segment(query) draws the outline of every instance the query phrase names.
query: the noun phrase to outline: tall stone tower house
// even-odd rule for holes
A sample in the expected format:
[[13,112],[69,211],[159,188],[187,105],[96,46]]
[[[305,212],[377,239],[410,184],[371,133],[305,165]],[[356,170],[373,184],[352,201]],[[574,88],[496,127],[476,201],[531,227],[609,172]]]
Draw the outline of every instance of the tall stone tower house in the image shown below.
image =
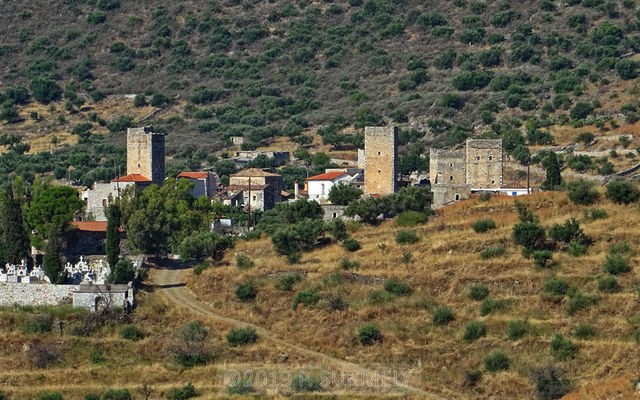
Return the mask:
[[473,188],[500,188],[502,185],[502,178],[503,162],[502,157],[503,153],[502,148],[502,139],[467,139],[466,144],[466,182],[472,185]]
[[465,150],[456,150],[436,149],[430,148],[430,180],[431,184],[462,184],[466,183],[466,175]]
[[150,179],[156,184],[162,185],[165,174],[165,136],[161,133],[153,132],[153,126],[147,126],[140,128],[128,128],[127,133],[127,175],[138,174]]
[[366,126],[364,135],[365,137],[365,184],[364,191],[365,195],[380,194],[391,194],[395,192],[397,187],[397,127],[376,127]]

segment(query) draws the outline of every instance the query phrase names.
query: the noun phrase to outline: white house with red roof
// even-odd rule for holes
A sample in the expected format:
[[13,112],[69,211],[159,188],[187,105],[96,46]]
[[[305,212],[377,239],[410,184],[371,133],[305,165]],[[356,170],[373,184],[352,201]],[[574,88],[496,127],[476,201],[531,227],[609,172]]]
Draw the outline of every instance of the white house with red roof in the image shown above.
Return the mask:
[[85,202],[87,218],[97,221],[107,221],[105,210],[109,202],[119,197],[124,190],[131,186],[135,186],[135,191],[142,191],[152,183],[151,179],[145,177],[139,174],[130,174],[119,178],[111,180],[110,183],[94,183],[93,189],[86,189],[80,193],[81,199]]
[[345,171],[332,171],[307,178],[305,187],[309,200],[313,200],[321,202],[328,200],[329,192],[334,185],[340,182],[349,183],[353,177]]
[[210,198],[214,196],[216,192],[217,181],[216,174],[211,172],[181,172],[177,177],[177,179],[187,179],[194,183],[194,187],[191,191],[192,197],[197,198],[203,196]]

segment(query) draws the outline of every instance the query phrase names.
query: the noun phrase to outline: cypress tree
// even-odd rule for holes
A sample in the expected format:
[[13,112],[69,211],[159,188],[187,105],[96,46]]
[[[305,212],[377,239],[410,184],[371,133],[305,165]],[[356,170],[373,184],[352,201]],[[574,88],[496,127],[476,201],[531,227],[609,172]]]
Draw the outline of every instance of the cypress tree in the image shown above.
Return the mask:
[[120,248],[120,242],[119,227],[121,223],[121,214],[119,206],[112,202],[107,209],[107,220],[106,243],[106,249],[107,261],[111,268],[115,268],[115,267],[119,260]]
[[546,174],[546,179],[543,184],[541,188],[544,190],[556,190],[562,183],[562,179],[560,171],[560,166],[559,162],[555,153],[551,152],[547,155],[545,162]]
[[25,227],[20,200],[14,198],[5,192],[0,192],[0,262],[7,263],[18,264],[21,260],[29,257],[30,250],[29,239]]
[[49,278],[52,283],[61,283],[62,279],[63,266],[60,258],[60,254],[62,245],[61,232],[55,225],[51,228],[46,247],[46,253],[43,258],[43,268],[45,273]]

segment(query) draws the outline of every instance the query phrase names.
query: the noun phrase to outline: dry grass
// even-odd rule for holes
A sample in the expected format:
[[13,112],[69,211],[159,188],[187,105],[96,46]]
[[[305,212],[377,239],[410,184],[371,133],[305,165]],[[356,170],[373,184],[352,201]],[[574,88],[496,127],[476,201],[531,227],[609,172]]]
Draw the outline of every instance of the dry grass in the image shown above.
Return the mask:
[[[352,235],[362,243],[362,249],[351,255],[336,244],[305,254],[300,264],[291,266],[273,252],[268,238],[238,243],[234,252],[229,252],[222,263],[191,279],[190,284],[199,296],[220,310],[222,314],[249,321],[272,330],[282,337],[348,360],[369,364],[410,366],[419,370],[425,387],[435,388],[458,397],[493,398],[498,392],[509,398],[531,398],[533,390],[528,373],[533,366],[554,361],[549,352],[549,341],[557,331],[570,336],[579,322],[587,322],[597,327],[597,337],[590,341],[575,340],[580,349],[577,359],[564,363],[577,386],[630,373],[640,367],[638,347],[629,336],[638,323],[636,288],[640,281],[637,270],[618,278],[624,290],[618,294],[608,295],[597,292],[597,278],[601,277],[604,256],[610,244],[625,240],[635,247],[640,240],[638,225],[640,214],[635,206],[616,206],[605,201],[597,205],[607,210],[610,218],[593,222],[583,221],[583,207],[572,204],[563,193],[539,193],[524,199],[547,227],[573,217],[581,219],[584,232],[595,240],[587,255],[577,258],[561,252],[555,252],[553,268],[546,270],[535,269],[532,261],[522,257],[510,240],[511,228],[517,221],[512,198],[495,198],[487,203],[469,200],[444,209],[435,219],[416,228],[421,240],[413,245],[397,245],[393,239],[398,229],[391,220],[376,227],[363,226]],[[332,281],[332,276],[344,256],[357,261],[362,265],[356,273],[371,278],[395,277],[410,284],[415,293],[381,306],[371,306],[366,299],[371,290],[382,289],[381,283],[365,284],[350,281],[347,272],[340,283]],[[543,283],[552,276],[562,276],[581,291],[598,297],[597,305],[568,317],[564,310],[567,299],[556,300],[540,294]],[[476,390],[463,387],[461,378],[467,369],[482,368],[483,357],[493,349],[504,349],[513,360],[510,372],[495,374],[486,373]],[[313,308],[290,309],[293,296],[298,289],[317,289],[324,297],[338,292],[350,306],[344,311],[330,311],[325,303]],[[484,317],[479,314],[479,303],[468,299],[468,287],[479,281],[489,286],[492,298],[505,299],[506,306]],[[370,322],[380,326],[385,342],[372,347],[359,346],[356,332],[362,324]],[[533,328],[532,334],[513,342],[506,339],[506,325],[509,320],[528,318]],[[471,344],[465,343],[461,337],[464,325],[473,319],[487,323],[488,336]],[[300,271],[306,278],[291,292],[280,292],[273,287],[278,275],[291,270]],[[258,287],[257,299],[249,304],[238,301],[233,293],[236,283],[252,279]],[[431,322],[431,311],[436,304],[445,304],[453,309],[456,319],[446,327],[435,327]],[[493,218],[499,228],[484,234],[474,234],[470,224],[481,218]],[[487,246],[500,244],[507,248],[506,256],[483,261],[478,253]],[[241,271],[235,267],[235,252],[247,253],[257,264],[252,270]],[[414,261],[406,265],[400,260],[403,252],[411,252]],[[638,257],[633,255],[631,265],[637,265]]]

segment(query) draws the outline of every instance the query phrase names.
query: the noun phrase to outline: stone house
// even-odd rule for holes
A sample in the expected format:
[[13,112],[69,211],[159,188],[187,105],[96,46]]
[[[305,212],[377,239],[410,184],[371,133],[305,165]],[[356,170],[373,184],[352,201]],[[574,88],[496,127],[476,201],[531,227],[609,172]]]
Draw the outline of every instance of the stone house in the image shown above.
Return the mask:
[[112,180],[108,183],[94,183],[93,189],[86,189],[80,193],[80,197],[85,203],[85,215],[90,219],[97,221],[107,221],[105,212],[109,202],[116,198],[119,198],[123,191],[129,187],[134,186],[136,191],[142,191],[152,183],[150,179],[138,174],[131,174]]
[[216,174],[209,172],[182,172],[176,177],[179,179],[183,178],[189,180],[195,184],[191,191],[191,195],[195,198],[203,196],[210,198],[216,194],[217,179]]
[[225,189],[227,196],[234,196],[241,192],[242,206],[249,207],[253,210],[259,210],[264,211],[273,208],[277,202],[282,201],[282,176],[262,169],[253,168],[234,173],[230,178],[230,183]]

